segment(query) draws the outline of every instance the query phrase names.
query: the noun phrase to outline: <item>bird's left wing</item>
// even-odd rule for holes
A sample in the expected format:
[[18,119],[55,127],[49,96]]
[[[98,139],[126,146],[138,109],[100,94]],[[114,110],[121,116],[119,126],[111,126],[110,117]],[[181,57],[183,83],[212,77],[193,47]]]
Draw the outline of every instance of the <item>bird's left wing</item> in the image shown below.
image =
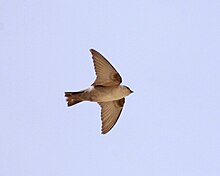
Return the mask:
[[90,51],[92,54],[93,61],[95,69],[96,75],[97,76],[95,82],[91,85],[98,86],[115,86],[119,85],[122,81],[122,79],[121,77],[114,67],[109,63],[105,57],[100,54],[100,53],[93,49],[90,49]]
[[116,123],[122,111],[123,106],[125,102],[125,98],[122,98],[122,99],[109,102],[99,102],[99,104],[101,107],[101,111],[102,129],[102,134],[105,134],[109,132],[113,127]]

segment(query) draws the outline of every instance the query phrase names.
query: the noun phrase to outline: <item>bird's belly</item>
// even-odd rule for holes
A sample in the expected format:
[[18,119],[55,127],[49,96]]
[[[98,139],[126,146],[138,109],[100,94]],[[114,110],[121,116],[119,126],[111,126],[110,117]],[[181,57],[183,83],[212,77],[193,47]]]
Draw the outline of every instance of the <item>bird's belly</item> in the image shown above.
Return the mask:
[[117,100],[123,98],[124,96],[120,94],[120,92],[110,89],[105,88],[103,89],[97,89],[97,90],[93,92],[92,101],[100,102],[104,102]]

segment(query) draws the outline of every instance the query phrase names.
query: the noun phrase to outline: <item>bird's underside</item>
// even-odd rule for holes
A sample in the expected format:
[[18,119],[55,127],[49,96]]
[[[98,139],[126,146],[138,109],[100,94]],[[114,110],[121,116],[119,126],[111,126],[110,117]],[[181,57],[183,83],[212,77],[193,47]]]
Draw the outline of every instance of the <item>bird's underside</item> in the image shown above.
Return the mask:
[[[70,106],[74,105],[83,101],[92,101],[96,102],[100,105],[101,109],[102,130],[102,134],[106,134],[113,128],[117,121],[122,111],[125,100],[124,96],[128,96],[124,89],[120,84],[122,82],[122,78],[113,66],[99,53],[93,49],[91,49],[92,57],[96,74],[96,78],[94,82],[91,87],[85,90],[77,92],[65,92],[65,96],[67,101],[67,105]],[[131,91],[129,94],[133,92]]]

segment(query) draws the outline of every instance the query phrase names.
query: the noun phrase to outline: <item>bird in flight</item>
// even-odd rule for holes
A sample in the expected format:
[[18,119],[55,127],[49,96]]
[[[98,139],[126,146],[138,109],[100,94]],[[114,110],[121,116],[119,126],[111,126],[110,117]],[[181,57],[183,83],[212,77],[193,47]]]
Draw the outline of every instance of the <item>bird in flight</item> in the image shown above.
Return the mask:
[[65,92],[65,95],[68,107],[74,105],[83,101],[88,101],[97,102],[101,106],[102,134],[106,134],[111,130],[116,123],[121,113],[123,106],[125,102],[125,97],[134,92],[129,87],[122,85],[121,86],[122,78],[116,70],[110,63],[107,59],[94,49],[90,49],[92,56],[93,61],[96,74],[96,78],[93,84],[87,89],[81,91],[75,92]]

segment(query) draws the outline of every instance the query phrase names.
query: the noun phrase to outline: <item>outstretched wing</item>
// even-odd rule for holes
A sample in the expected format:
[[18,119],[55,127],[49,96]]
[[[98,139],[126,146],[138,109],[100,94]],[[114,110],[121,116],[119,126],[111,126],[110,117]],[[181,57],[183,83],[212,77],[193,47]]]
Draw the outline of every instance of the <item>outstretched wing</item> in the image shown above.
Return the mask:
[[109,132],[113,127],[116,123],[122,111],[123,106],[125,102],[125,98],[122,98],[122,99],[114,101],[108,102],[102,102],[98,104],[101,106],[101,111],[102,129],[102,134],[105,134]]
[[96,79],[94,83],[91,85],[97,86],[99,85],[104,86],[115,86],[119,85],[122,81],[122,79],[118,72],[116,70],[100,53],[93,49],[90,49],[90,51],[92,54],[93,61],[97,78]]

